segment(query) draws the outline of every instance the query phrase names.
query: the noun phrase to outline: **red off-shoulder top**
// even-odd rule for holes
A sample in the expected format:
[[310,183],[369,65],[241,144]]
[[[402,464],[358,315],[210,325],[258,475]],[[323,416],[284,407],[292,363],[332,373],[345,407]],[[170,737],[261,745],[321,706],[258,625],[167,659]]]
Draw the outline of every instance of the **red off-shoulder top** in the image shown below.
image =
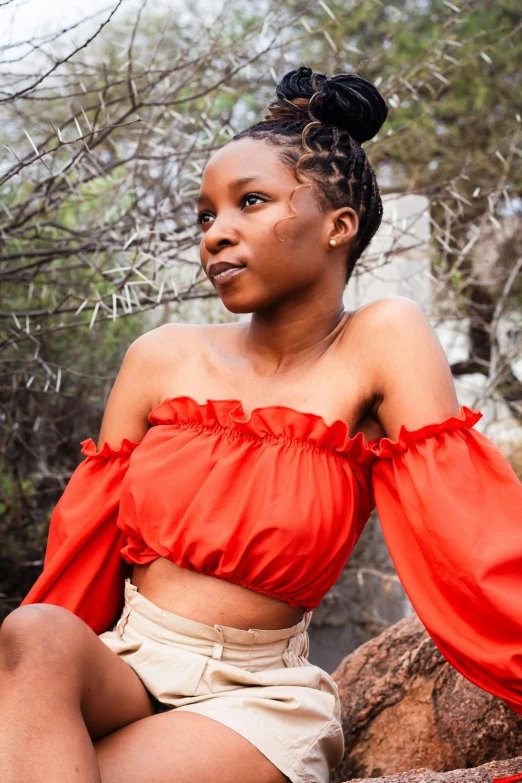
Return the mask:
[[22,603],[47,602],[69,608],[99,634],[112,627],[122,606],[124,581],[131,563],[149,563],[161,556],[182,567],[229,581],[309,610],[315,608],[340,575],[375,504],[396,571],[421,621],[446,659],[470,681],[501,699],[522,716],[522,485],[500,450],[473,426],[483,413],[462,405],[457,415],[410,432],[402,427],[396,441],[386,437],[365,442],[362,432],[351,438],[346,424],[339,420],[328,426],[320,416],[277,405],[257,408],[246,421],[239,400],[209,400],[203,404],[183,395],[164,401],[149,414],[150,428],[140,444],[124,440],[119,450],[105,444],[99,452],[91,438],[81,442],[84,459],[73,474],[52,514],[43,572]]

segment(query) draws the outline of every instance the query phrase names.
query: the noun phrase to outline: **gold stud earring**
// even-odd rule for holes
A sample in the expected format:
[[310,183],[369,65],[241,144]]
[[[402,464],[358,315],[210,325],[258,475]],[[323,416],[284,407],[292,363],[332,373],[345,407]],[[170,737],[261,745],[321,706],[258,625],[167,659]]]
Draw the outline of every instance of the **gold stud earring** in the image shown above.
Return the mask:
[[335,239],[331,239],[329,242],[329,245],[333,247],[337,244]]

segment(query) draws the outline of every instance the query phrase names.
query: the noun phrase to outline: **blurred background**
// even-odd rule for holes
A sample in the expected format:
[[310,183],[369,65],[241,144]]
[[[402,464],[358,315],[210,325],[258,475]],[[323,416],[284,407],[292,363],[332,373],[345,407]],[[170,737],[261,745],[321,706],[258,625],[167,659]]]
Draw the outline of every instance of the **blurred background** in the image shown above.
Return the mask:
[[[496,443],[522,478],[522,172],[521,106],[522,14],[519,1],[382,0],[229,0],[123,0],[79,2],[72,0],[3,0],[0,4],[0,286],[0,620],[19,604],[41,571],[50,515],[80,459],[80,440],[97,435],[107,398],[128,345],[140,334],[164,322],[227,322],[244,317],[228,313],[200,268],[195,200],[206,159],[240,130],[262,118],[277,81],[289,70],[304,65],[329,74],[355,71],[378,84],[391,110],[383,131],[364,147],[377,173],[385,204],[384,224],[357,266],[344,294],[347,310],[383,296],[400,294],[418,301],[434,326],[450,361],[460,403],[479,408],[485,416],[476,426]],[[413,611],[395,574],[374,512],[341,577],[312,616],[310,660],[333,672],[344,655]]]

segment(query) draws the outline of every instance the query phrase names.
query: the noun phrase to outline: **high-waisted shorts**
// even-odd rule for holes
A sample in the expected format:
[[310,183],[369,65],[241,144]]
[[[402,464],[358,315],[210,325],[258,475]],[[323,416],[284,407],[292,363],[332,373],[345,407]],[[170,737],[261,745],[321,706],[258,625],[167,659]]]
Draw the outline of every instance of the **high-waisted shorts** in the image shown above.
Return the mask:
[[255,629],[244,630],[216,624],[212,627],[163,610],[139,593],[128,577],[125,582],[125,600],[121,617],[111,629],[98,637],[132,667],[146,687],[158,712],[173,709],[205,715],[227,726],[253,744],[293,783],[328,783],[330,771],[340,763],[344,754],[344,741],[337,684],[329,674],[308,660],[309,641],[307,630],[313,612],[306,612],[300,622],[289,628],[273,630]]

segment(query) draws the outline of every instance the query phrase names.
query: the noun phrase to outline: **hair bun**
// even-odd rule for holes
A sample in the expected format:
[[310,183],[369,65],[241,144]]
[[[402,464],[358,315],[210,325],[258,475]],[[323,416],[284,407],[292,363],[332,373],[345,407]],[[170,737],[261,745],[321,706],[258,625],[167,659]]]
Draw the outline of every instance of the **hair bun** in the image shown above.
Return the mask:
[[[329,77],[325,74],[313,71],[307,67],[303,66],[287,73],[276,87],[277,102],[268,106],[272,111],[271,117],[291,117],[298,119],[310,118],[346,131],[360,144],[374,137],[378,132],[386,119],[388,111],[384,98],[374,84],[355,73],[345,73]],[[294,106],[291,116],[289,103]]]

